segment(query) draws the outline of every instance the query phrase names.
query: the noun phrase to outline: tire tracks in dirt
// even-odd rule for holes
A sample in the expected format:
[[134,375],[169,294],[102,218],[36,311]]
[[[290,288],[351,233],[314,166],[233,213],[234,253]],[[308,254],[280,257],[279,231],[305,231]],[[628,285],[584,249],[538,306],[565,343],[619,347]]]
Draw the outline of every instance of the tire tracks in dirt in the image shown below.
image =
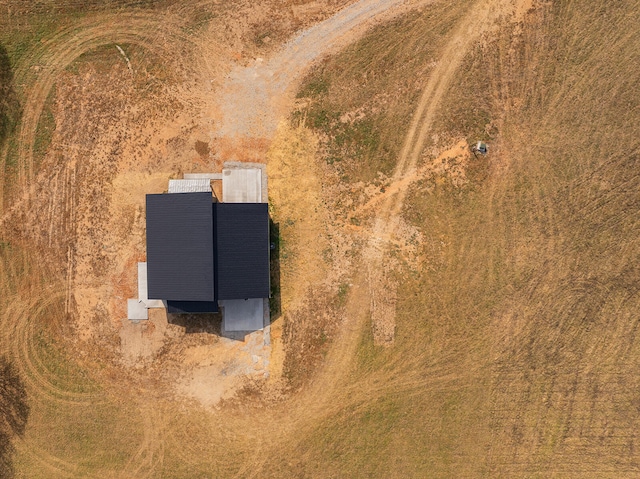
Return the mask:
[[[59,75],[74,61],[83,54],[105,45],[120,43],[126,43],[138,45],[150,51],[170,56],[172,47],[190,41],[188,36],[181,31],[178,25],[165,18],[161,20],[154,14],[137,13],[129,15],[126,19],[116,15],[99,15],[68,27],[45,39],[22,60],[15,73],[16,83],[24,85],[24,90],[28,92],[25,102],[19,127],[17,152],[18,166],[18,178],[22,191],[26,193],[26,198],[34,192],[29,189],[34,177],[33,152],[37,128],[45,103]],[[0,158],[0,171],[4,171],[6,162],[7,148]],[[4,197],[4,174],[0,183],[0,198]],[[3,216],[0,224],[6,219],[7,214],[0,209]],[[38,68],[36,73],[30,65],[36,65]]]
[[[144,30],[133,18],[131,26],[123,24],[116,24],[106,30],[102,24],[105,20],[99,19],[96,26],[89,26],[74,34],[73,31],[65,32],[45,43],[35,55],[44,65],[41,72],[29,90],[30,94],[27,98],[21,123],[19,137],[19,179],[23,185],[33,180],[33,147],[37,125],[43,109],[44,104],[59,74],[76,59],[83,54],[100,46],[112,43],[132,43],[147,47],[150,41],[145,37]],[[143,20],[141,24],[146,27],[148,20]],[[61,37],[72,36],[67,41]]]
[[[228,123],[219,129],[218,135],[231,137],[249,134],[261,137],[275,131],[278,119],[290,104],[293,89],[300,77],[314,61],[356,39],[372,21],[389,18],[394,6],[396,15],[402,11],[403,1],[365,0],[352,5],[325,22],[298,36],[271,65],[272,70],[249,67],[245,77],[233,72],[223,93],[225,102],[233,105],[236,111],[243,110],[242,104],[232,101],[246,95],[255,78],[258,85],[274,85],[257,91],[268,98],[256,105],[249,104],[255,120],[240,117],[232,119],[222,105],[219,109]],[[368,318],[372,293],[367,276],[381,263],[385,250],[386,240],[399,216],[407,191],[402,189],[383,203],[374,225],[372,238],[365,250],[364,257],[367,266],[354,280],[347,306],[347,320],[327,357],[325,365],[308,389],[290,399],[273,423],[278,422],[278,428],[268,428],[269,440],[261,441],[256,450],[262,452],[270,450],[273,443],[282,448],[282,442],[295,442],[300,435],[346,404],[361,400],[359,395],[345,396],[355,388],[340,389],[346,384],[361,333]],[[113,16],[91,19],[80,32],[70,29],[58,34],[32,54],[45,64],[36,78],[30,80],[31,73],[23,70],[18,73],[30,86],[19,133],[20,180],[28,194],[28,183],[33,177],[33,145],[37,127],[44,103],[59,74],[81,54],[101,45],[116,43],[134,43],[150,49],[164,49],[155,42],[168,28],[165,23],[149,17],[123,21]],[[446,49],[442,59],[430,77],[417,108],[393,177],[394,181],[400,181],[414,170],[440,100],[446,91],[469,46],[479,37],[481,28],[490,22],[481,22],[474,10],[463,22],[456,37]],[[12,331],[7,332],[9,345],[13,336],[23,343],[13,354],[23,358],[23,367],[29,372],[30,383],[45,399],[78,404],[93,403],[96,398],[58,389],[39,370],[38,362],[29,357],[31,347],[24,346],[33,340],[35,325],[26,320],[36,304],[28,304],[14,311],[22,319]],[[152,476],[157,464],[162,463],[165,431],[160,417],[152,415],[151,406],[140,405],[144,425],[142,443],[132,456],[121,476]],[[73,477],[74,466],[52,456],[44,461],[53,469]],[[256,453],[241,473],[253,477],[257,475],[266,455]],[[330,23],[335,17],[341,18],[333,30]],[[482,10],[487,18],[491,18],[490,10]],[[494,3],[485,1],[478,4],[482,6]],[[175,36],[182,36],[176,29]]]
[[[416,175],[416,166],[421,155],[427,135],[430,131],[441,100],[447,91],[471,45],[492,25],[491,6],[499,2],[487,2],[483,1],[476,4],[454,32],[452,39],[443,50],[440,60],[429,77],[418,103],[407,133],[391,180],[391,184],[403,182],[408,178]],[[395,326],[395,314],[395,304],[392,311],[383,307],[386,298],[396,293],[389,291],[390,282],[382,260],[389,244],[393,242],[392,235],[398,228],[402,208],[409,188],[400,188],[394,194],[387,197],[378,210],[372,232],[372,238],[365,249],[364,255],[368,277],[370,304],[373,326],[374,330],[379,322],[386,322],[384,329],[391,329],[392,339]]]
[[[29,208],[30,198],[33,194],[34,164],[33,150],[38,123],[46,100],[59,76],[70,64],[83,54],[101,46],[119,43],[135,44],[149,51],[172,56],[175,45],[183,45],[191,39],[177,25],[157,15],[139,13],[124,17],[113,15],[99,15],[68,27],[45,39],[24,58],[16,70],[15,79],[27,93],[17,137],[18,179],[23,196],[5,213],[0,199],[1,224],[13,217],[12,213],[21,208]],[[71,267],[73,259],[69,251],[67,283],[44,293],[38,288],[29,295],[29,302],[17,296],[3,309],[2,346],[14,360],[30,390],[33,400],[70,408],[94,407],[109,401],[104,391],[84,392],[66,389],[64,381],[57,380],[57,374],[46,367],[38,352],[37,337],[43,314],[48,308],[63,302],[68,310]],[[140,410],[143,423],[143,440],[129,461],[121,477],[149,477],[153,475],[157,465],[163,462],[164,453],[161,427],[154,411],[141,404]],[[56,477],[103,477],[97,473],[88,476],[75,464],[50,454],[31,442],[19,441],[16,447],[26,456],[30,457]],[[65,205],[72,213],[75,168],[65,168],[60,182],[62,191],[54,190],[53,195],[63,195]],[[8,149],[4,147],[0,157],[0,171],[4,171]],[[4,198],[4,182],[7,178],[3,174],[0,178],[0,198]],[[56,212],[52,210],[49,214],[51,221]],[[30,66],[37,65],[37,72]]]
[[67,478],[74,478],[79,477],[78,465],[63,460],[47,452],[46,450],[36,446],[31,442],[28,443],[21,439],[16,440],[16,448],[19,453],[26,455],[31,458],[36,462],[50,474],[54,477]]
[[[464,59],[471,47],[485,35],[497,28],[500,20],[520,21],[522,15],[531,5],[530,0],[479,0],[470,10],[466,17],[462,19],[442,53],[440,60],[430,76],[423,90],[405,138],[391,181],[392,194],[385,197],[378,207],[370,239],[363,253],[366,275],[370,278],[385,274],[383,260],[389,245],[393,244],[393,236],[401,219],[401,214],[409,188],[393,188],[394,183],[404,185],[419,173],[417,166],[427,138],[430,132],[441,101],[450,87]],[[422,386],[433,380],[456,375],[445,367],[438,369],[440,374],[426,380],[422,377],[409,374],[400,378],[389,378],[394,389],[414,388]],[[388,287],[392,282],[386,279],[374,281],[368,279],[367,283],[372,321],[375,321],[375,299],[389,294],[377,287]],[[347,354],[342,354],[337,363],[348,369],[349,358],[353,356],[357,342],[357,337],[348,338],[353,350]],[[361,395],[357,389],[349,394],[348,400],[356,400]],[[366,315],[361,314],[359,318],[360,326],[357,330],[362,330],[366,321]],[[366,395],[359,400],[370,398],[368,389]],[[340,341],[348,341],[345,336]],[[468,365],[473,369],[475,365]],[[323,387],[330,387],[329,383]]]
[[[350,404],[358,404],[371,399],[371,391],[349,385],[348,379],[359,340],[372,310],[372,299],[381,293],[372,288],[371,277],[383,271],[383,259],[392,235],[397,227],[408,188],[399,188],[394,194],[387,196],[378,208],[370,239],[364,249],[362,259],[365,267],[356,274],[346,306],[346,319],[325,360],[323,367],[307,389],[291,399],[286,408],[287,423],[280,422],[278,430],[283,439],[274,441],[281,447],[283,441],[295,445],[297,438],[302,437],[325,419]],[[392,177],[392,183],[406,183],[405,178],[416,176],[416,167],[440,104],[471,46],[494,27],[498,19],[510,16],[516,7],[515,3],[508,0],[480,0],[473,5],[466,17],[462,19],[442,53],[439,61],[428,79],[416,108]],[[416,389],[426,384],[424,376],[409,375],[392,382],[395,389]],[[457,375],[445,365],[434,368],[435,376],[428,381],[440,379],[442,383],[454,382]],[[266,462],[266,458],[262,458],[250,467],[243,467],[237,476],[257,477]],[[389,383],[377,389],[380,395],[389,391]],[[378,285],[387,281],[377,281]]]
[[47,309],[63,301],[65,292],[61,291],[50,291],[46,298],[39,297],[27,302],[18,298],[11,302],[5,310],[3,316],[13,321],[3,321],[4,325],[11,324],[2,333],[5,346],[17,367],[23,374],[25,381],[35,393],[35,398],[44,398],[49,402],[83,406],[92,406],[99,402],[99,396],[94,393],[74,392],[61,387],[50,379],[57,376],[46,367],[36,352],[37,348],[34,342],[36,335],[37,322],[42,319]]
[[[66,298],[62,287],[55,291],[50,291],[46,298],[36,298],[29,302],[14,299],[3,312],[3,316],[12,320],[1,322],[12,326],[2,331],[2,343],[6,352],[13,360],[28,388],[33,401],[46,403],[49,407],[56,405],[65,408],[92,408],[107,404],[113,400],[106,391],[99,389],[92,391],[82,392],[66,389],[55,379],[59,376],[47,367],[38,354],[39,347],[34,342],[39,324],[48,308],[58,305]],[[162,413],[155,408],[141,402],[137,410],[142,420],[142,440],[118,477],[152,477],[156,474],[158,465],[163,464],[164,452],[164,445]],[[38,463],[56,477],[105,477],[99,472],[89,473],[78,464],[54,455],[30,441],[20,439],[16,445],[20,452]]]
[[[66,408],[91,408],[104,403],[106,399],[102,391],[82,392],[66,389],[63,382],[56,381],[58,374],[47,367],[38,354],[39,347],[35,343],[36,331],[48,309],[61,303],[66,295],[62,289],[50,290],[45,298],[36,296],[30,301],[25,301],[19,297],[14,298],[3,311],[4,329],[1,333],[3,348],[6,354],[10,356],[14,362],[28,388],[30,401],[43,402],[49,405],[56,405]],[[50,453],[30,440],[20,437],[15,444],[19,453],[38,463],[40,467],[54,477],[80,477],[80,472],[78,464],[70,462]],[[100,477],[93,475],[87,477]]]
[[157,470],[158,465],[162,465],[164,458],[165,439],[163,433],[164,429],[161,410],[144,406],[140,406],[139,411],[143,420],[143,438],[136,452],[132,455],[120,474],[119,477],[126,478],[132,477],[141,478],[153,477]]

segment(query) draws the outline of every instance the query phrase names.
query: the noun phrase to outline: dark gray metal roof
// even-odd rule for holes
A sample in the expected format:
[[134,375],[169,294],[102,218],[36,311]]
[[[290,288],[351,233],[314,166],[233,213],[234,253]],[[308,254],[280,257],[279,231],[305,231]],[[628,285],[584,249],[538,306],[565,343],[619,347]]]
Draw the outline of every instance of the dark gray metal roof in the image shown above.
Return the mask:
[[217,299],[223,300],[230,299],[264,298],[269,297],[269,222],[268,205],[264,203],[214,203],[216,245],[215,249],[216,261],[216,277]]
[[206,302],[196,301],[167,301],[167,312],[171,314],[180,314],[189,313],[193,314],[200,313],[216,313],[219,311],[217,301]]
[[147,243],[148,295],[149,299],[157,299],[187,301],[214,301],[214,270],[213,237],[212,196],[210,192],[196,193],[156,194],[146,196],[147,218]]

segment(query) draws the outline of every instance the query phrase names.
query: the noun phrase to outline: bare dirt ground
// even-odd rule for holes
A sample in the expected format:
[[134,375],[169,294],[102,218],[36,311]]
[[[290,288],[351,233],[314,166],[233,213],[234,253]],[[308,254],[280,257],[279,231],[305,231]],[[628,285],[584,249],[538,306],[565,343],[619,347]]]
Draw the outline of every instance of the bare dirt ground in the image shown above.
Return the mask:
[[[144,194],[164,191],[167,179],[186,171],[218,170],[223,160],[267,161],[274,213],[289,244],[282,249],[292,256],[283,268],[283,315],[303,307],[310,287],[319,284],[333,293],[346,281],[347,298],[335,320],[339,330],[318,374],[301,392],[286,398],[258,428],[250,428],[252,420],[231,410],[225,427],[210,419],[192,427],[196,434],[250,440],[254,446],[241,468],[228,467],[240,476],[257,477],[270,452],[283,443],[295,443],[296,433],[316,426],[346,403],[357,404],[376,387],[362,391],[345,386],[359,340],[370,316],[376,342],[392,346],[395,333],[395,267],[387,251],[411,235],[400,216],[409,185],[440,168],[464,183],[465,149],[460,142],[441,154],[435,163],[416,169],[440,101],[455,78],[467,50],[505,15],[518,22],[532,1],[479,1],[461,21],[426,82],[395,169],[384,192],[376,193],[353,217],[376,210],[371,231],[364,227],[331,229],[330,213],[323,204],[321,174],[314,165],[315,138],[311,132],[282,121],[293,107],[295,87],[312,62],[356,40],[370,26],[422,4],[363,0],[338,10],[338,6],[305,5],[292,7],[292,17],[305,24],[336,14],[297,35],[278,49],[254,50],[235,56],[233,40],[216,45],[219,33],[211,30],[196,40],[185,34],[179,16],[137,15],[127,20],[107,15],[95,16],[45,39],[23,64],[40,64],[38,70],[16,70],[16,77],[28,84],[18,139],[19,199],[3,211],[2,228],[49,252],[40,273],[3,307],[3,347],[15,358],[40,404],[81,407],[107,402],[129,387],[141,395],[132,399],[142,437],[120,473],[92,472],[28,439],[18,448],[27,468],[33,462],[56,477],[157,477],[163,461],[190,431],[175,417],[189,400],[206,408],[233,403],[233,396],[249,384],[282,402],[280,377],[284,368],[282,320],[274,325],[271,348],[257,351],[255,337],[236,343],[216,336],[216,326],[171,324],[163,313],[155,312],[148,323],[134,325],[126,322],[126,298],[135,295],[135,262],[144,259]],[[71,315],[70,325],[52,324],[86,365],[100,367],[95,376],[109,388],[76,390],[61,381],[59,372],[51,371],[38,348],[37,317],[53,315],[47,308],[59,308],[59,316]],[[51,148],[38,170],[34,165],[33,148],[40,114],[55,83],[56,87],[56,129]],[[66,70],[84,53],[115,42],[122,45],[129,62],[113,47],[105,71],[82,61],[75,72]],[[189,77],[162,78],[134,49],[175,62],[170,69]],[[182,451],[185,461],[201,452],[191,444]],[[348,257],[354,245],[363,247],[362,261]],[[29,295],[43,279],[49,284],[47,292]],[[196,141],[208,144],[212,150],[204,155],[195,150]],[[269,14],[269,8],[256,6],[257,18]],[[253,25],[239,23],[239,32],[252,32]],[[329,264],[322,258],[324,251],[335,259]]]
[[[17,185],[1,196],[19,196],[3,212],[3,228],[31,244],[49,251],[42,270],[51,272],[46,303],[31,293],[32,302],[15,297],[2,311],[13,318],[5,336],[14,357],[40,401],[75,407],[104,402],[103,393],[70,391],[46,365],[35,342],[38,312],[62,303],[61,317],[72,317],[74,321],[53,327],[65,330],[66,346],[88,364],[98,362],[108,365],[103,378],[131,376],[131,380],[146,382],[149,375],[160,374],[154,383],[164,391],[212,406],[235,395],[254,371],[267,372],[269,354],[253,350],[251,339],[236,344],[215,336],[209,326],[186,335],[185,328],[155,314],[148,323],[134,325],[126,321],[125,300],[135,292],[135,262],[144,259],[144,193],[164,191],[167,179],[186,171],[218,170],[222,160],[237,159],[228,153],[230,140],[210,133],[217,108],[209,106],[214,92],[229,64],[223,55],[224,47],[208,46],[206,39],[195,46],[181,28],[180,17],[139,14],[125,20],[112,15],[94,15],[43,40],[14,73],[26,93],[18,136]],[[289,94],[299,76],[316,58],[359,36],[353,28],[367,23],[391,6],[376,2],[361,2],[357,7],[342,12],[304,44],[305,34],[284,49],[279,58],[288,58],[280,73],[287,76],[278,83]],[[152,473],[158,452],[158,416],[140,408],[145,439],[127,467],[136,477]],[[55,83],[56,128],[50,150],[37,171],[34,164],[33,149],[39,118]],[[159,72],[143,61],[140,51],[176,62],[170,70],[181,71],[183,62],[197,64],[186,55],[203,55],[208,61],[187,81],[176,76],[158,84]],[[74,474],[77,466],[25,444],[19,448],[27,465],[33,459],[56,475]],[[116,42],[98,70],[92,62],[80,62],[73,73],[66,71],[82,54]],[[306,238],[321,224],[322,212],[305,196],[304,200],[318,217],[296,214]],[[266,155],[264,138],[245,138],[240,148],[250,151],[239,159],[253,158],[255,149]],[[299,288],[285,291],[286,305],[297,295],[306,293],[303,284],[315,279],[296,270]],[[293,9],[298,21],[323,14],[324,8]],[[297,253],[300,266],[307,271],[317,252],[309,249]],[[205,158],[193,149],[196,140],[212,145],[213,154]],[[277,141],[268,155],[282,158]],[[237,138],[231,138],[232,152],[238,154]],[[288,59],[297,50],[301,56]],[[321,38],[327,47],[318,48]]]

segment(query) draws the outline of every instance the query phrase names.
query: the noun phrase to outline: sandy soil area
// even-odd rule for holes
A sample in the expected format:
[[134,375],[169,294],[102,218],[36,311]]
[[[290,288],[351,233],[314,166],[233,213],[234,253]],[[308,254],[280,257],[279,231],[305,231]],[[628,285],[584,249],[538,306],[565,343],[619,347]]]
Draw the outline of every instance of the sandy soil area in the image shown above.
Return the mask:
[[[331,275],[321,269],[321,253],[329,247],[326,217],[317,172],[313,169],[315,141],[311,135],[279,124],[292,106],[297,83],[315,60],[357,39],[370,25],[412,8],[411,2],[362,0],[339,10],[339,5],[297,7],[291,11],[295,21],[304,24],[316,18],[323,20],[298,34],[263,58],[236,57],[240,64],[233,66],[235,39],[251,32],[253,22],[269,14],[267,6],[246,9],[251,12],[219,46],[213,31],[196,41],[183,33],[178,15],[160,20],[142,12],[126,21],[107,15],[86,18],[78,28],[61,30],[30,54],[41,64],[37,71],[19,71],[16,76],[32,82],[19,135],[20,154],[19,177],[25,194],[3,213],[4,224],[13,223],[19,234],[50,250],[48,262],[63,266],[59,288],[65,299],[65,311],[74,317],[72,343],[82,354],[143,376],[162,370],[163,386],[175,395],[195,399],[208,406],[230,397],[250,380],[269,377],[270,344],[265,345],[258,332],[238,342],[219,337],[219,318],[209,325],[192,328],[155,310],[148,322],[133,324],[126,320],[126,298],[136,296],[136,262],[145,259],[144,194],[165,192],[168,179],[190,171],[219,171],[224,160],[269,162],[271,194],[290,241],[292,261],[285,263],[283,308],[295,308],[306,294],[309,285],[323,281],[330,289],[347,270],[350,263],[336,263]],[[33,145],[40,116],[54,86],[56,128],[51,147],[35,175]],[[273,326],[275,382],[283,369],[282,321]],[[81,62],[71,71],[65,71],[82,53],[114,43],[101,62]],[[168,71],[177,73],[158,81],[160,73],[153,63],[169,60]],[[335,234],[330,248],[346,250],[348,238]],[[199,65],[187,75],[188,62]]]
[[[145,258],[144,194],[165,192],[168,179],[186,172],[219,171],[224,160],[268,162],[273,213],[289,243],[290,259],[283,266],[283,314],[301,306],[313,283],[334,290],[358,262],[349,285],[340,331],[319,372],[307,389],[289,399],[285,413],[290,420],[269,434],[272,442],[330,413],[343,381],[350,370],[360,334],[371,317],[377,343],[393,345],[395,322],[394,264],[387,255],[389,247],[399,243],[410,253],[410,239],[416,235],[399,219],[408,184],[422,176],[416,168],[439,103],[457,72],[465,52],[500,16],[513,12],[517,2],[494,0],[480,1],[458,28],[425,85],[398,162],[385,193],[372,196],[365,209],[375,209],[372,229],[332,229],[331,215],[324,203],[319,171],[314,167],[316,140],[308,130],[292,128],[283,120],[293,106],[293,95],[298,82],[314,61],[356,40],[371,25],[413,8],[420,2],[362,0],[349,5],[257,59],[233,54],[241,36],[254,27],[241,21],[222,43],[218,32],[209,32],[196,42],[182,32],[178,16],[160,19],[141,16],[126,21],[110,16],[93,17],[80,26],[82,32],[60,31],[35,52],[43,66],[38,72],[17,72],[17,78],[32,82],[19,135],[20,181],[25,195],[3,212],[2,227],[47,252],[42,268],[51,271],[50,289],[11,305],[15,325],[2,333],[20,368],[29,371],[30,384],[44,396],[75,403],[92,403],[92,394],[65,391],[38,369],[31,312],[39,298],[43,308],[64,296],[66,318],[72,318],[64,334],[69,350],[89,363],[104,365],[98,374],[107,382],[134,385],[153,381],[154,394],[213,408],[258,381],[277,392],[284,359],[282,321],[274,323],[271,344],[265,344],[260,331],[238,342],[220,336],[220,317],[204,321],[172,318],[155,310],[147,323],[131,324],[126,318],[126,298],[136,296],[136,262]],[[55,83],[56,128],[51,146],[36,175],[32,150],[39,118]],[[115,41],[122,43],[128,62],[114,46],[103,63],[82,62],[67,70],[81,54]],[[147,444],[155,443],[161,431],[151,409],[141,402]],[[295,10],[292,15],[307,20],[334,11],[335,5],[325,11],[318,7]],[[454,165],[466,162],[458,144],[440,158],[456,158]],[[345,254],[355,243],[363,245],[363,264]],[[168,62],[166,70],[179,73],[165,77],[153,64]],[[325,252],[334,259],[329,268],[321,259]],[[257,17],[270,11],[257,7]]]

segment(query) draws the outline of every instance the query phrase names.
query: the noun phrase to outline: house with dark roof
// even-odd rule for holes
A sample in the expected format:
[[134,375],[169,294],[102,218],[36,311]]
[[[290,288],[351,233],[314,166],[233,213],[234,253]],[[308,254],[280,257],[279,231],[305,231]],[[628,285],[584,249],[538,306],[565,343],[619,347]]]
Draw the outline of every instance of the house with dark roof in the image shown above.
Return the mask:
[[[222,333],[254,331],[265,328],[270,324],[268,299],[270,295],[269,234],[269,222],[266,169],[264,165],[233,162],[226,162],[221,173],[186,173],[183,179],[170,179],[167,193],[146,195],[147,249],[147,262],[138,262],[138,297],[127,300],[127,314],[130,321],[148,320],[148,309],[165,308],[169,314],[222,312]],[[211,182],[222,180],[222,202],[219,202],[220,192],[216,193]]]
[[146,196],[147,216],[147,266],[148,298],[166,301],[168,313],[193,313],[218,312],[218,300],[244,300],[269,297],[269,222],[268,207],[266,203],[216,203],[211,194],[206,192],[189,193],[151,194]]

